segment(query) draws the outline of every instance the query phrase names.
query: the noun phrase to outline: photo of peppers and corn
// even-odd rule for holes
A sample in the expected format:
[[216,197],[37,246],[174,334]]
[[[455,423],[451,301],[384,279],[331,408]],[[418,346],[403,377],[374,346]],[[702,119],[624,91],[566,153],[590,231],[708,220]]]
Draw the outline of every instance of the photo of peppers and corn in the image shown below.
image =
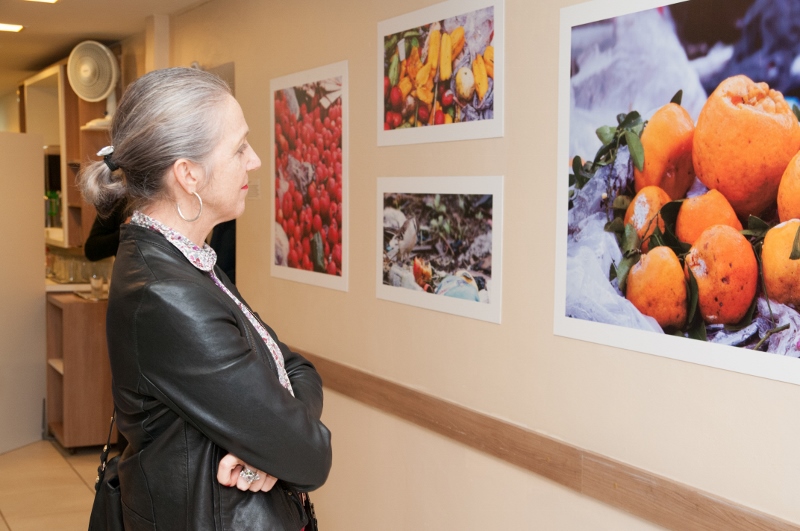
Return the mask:
[[799,358],[800,352],[800,3],[795,0],[731,0],[725,3],[692,0],[573,27],[571,31],[569,154],[569,204],[568,208],[565,312],[568,317],[679,336],[738,348]]
[[385,36],[384,41],[384,130],[390,130],[493,119],[494,97],[494,7],[489,7]]

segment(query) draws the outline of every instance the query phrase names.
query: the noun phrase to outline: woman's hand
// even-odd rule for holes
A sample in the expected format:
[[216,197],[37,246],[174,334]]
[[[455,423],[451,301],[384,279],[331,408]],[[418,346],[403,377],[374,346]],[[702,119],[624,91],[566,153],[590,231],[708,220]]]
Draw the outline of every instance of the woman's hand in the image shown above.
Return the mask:
[[[217,478],[220,484],[230,487],[236,486],[239,490],[256,492],[261,491],[266,492],[272,489],[277,481],[277,478],[248,465],[232,454],[227,454],[219,463]],[[250,479],[244,476],[250,476]],[[245,471],[244,475],[241,474]]]

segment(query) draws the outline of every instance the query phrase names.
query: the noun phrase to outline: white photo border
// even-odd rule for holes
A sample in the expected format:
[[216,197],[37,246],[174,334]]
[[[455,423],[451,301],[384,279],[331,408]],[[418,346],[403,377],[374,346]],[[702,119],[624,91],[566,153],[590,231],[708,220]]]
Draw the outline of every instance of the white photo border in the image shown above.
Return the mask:
[[559,90],[558,112],[557,189],[556,256],[555,263],[554,334],[567,337],[726,370],[800,385],[800,359],[706,342],[680,337],[590,321],[566,316],[568,196],[568,174],[563,163],[569,156],[571,31],[575,26],[677,3],[669,0],[595,0],[587,3],[561,8],[559,66],[558,76]]
[[[505,53],[504,45],[505,37],[504,0],[450,0],[429,7],[387,20],[378,23],[377,47],[377,109],[376,113],[378,146],[386,146],[504,137],[504,112],[505,88],[504,75]],[[494,36],[493,45],[495,50],[493,119],[456,123],[439,126],[390,130],[384,131],[384,99],[383,95],[384,61],[384,37],[402,31],[440,20],[482,9],[488,7],[494,7]]]
[[[502,250],[503,228],[503,176],[473,176],[469,177],[378,177],[377,190],[377,209],[376,286],[377,298],[427,309],[500,324],[502,305]],[[492,287],[491,298],[488,303],[479,303],[412,290],[383,284],[383,222],[384,196],[388,193],[432,194],[492,194]]]
[[[270,272],[274,277],[341,291],[348,291],[349,253],[349,235],[350,231],[349,208],[349,98],[348,61],[343,61],[291,74],[270,80],[270,136],[272,140],[270,148],[270,199],[272,210],[270,225]],[[299,86],[303,84],[339,77],[342,79],[342,225],[342,259],[341,276],[336,276],[325,273],[296,269],[276,264],[275,241],[276,212],[275,195],[276,168],[275,163],[275,93],[280,90]]]

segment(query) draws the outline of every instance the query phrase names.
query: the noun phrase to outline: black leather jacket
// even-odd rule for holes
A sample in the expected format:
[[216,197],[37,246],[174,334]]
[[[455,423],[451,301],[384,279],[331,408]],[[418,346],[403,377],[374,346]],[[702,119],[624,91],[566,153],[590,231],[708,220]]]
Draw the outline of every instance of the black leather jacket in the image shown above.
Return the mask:
[[[313,365],[278,341],[294,391],[294,398],[279,383],[273,358],[256,330],[227,294],[160,234],[139,226],[123,225],[113,273],[107,319],[107,332],[119,431],[130,441],[118,466],[126,530],[300,530],[306,522],[297,493],[318,488],[325,482],[331,465],[330,431],[320,422],[322,407],[322,382]],[[251,493],[220,485],[215,478],[219,461],[227,452],[280,479],[269,493]],[[241,301],[238,291],[217,267],[216,274]]]

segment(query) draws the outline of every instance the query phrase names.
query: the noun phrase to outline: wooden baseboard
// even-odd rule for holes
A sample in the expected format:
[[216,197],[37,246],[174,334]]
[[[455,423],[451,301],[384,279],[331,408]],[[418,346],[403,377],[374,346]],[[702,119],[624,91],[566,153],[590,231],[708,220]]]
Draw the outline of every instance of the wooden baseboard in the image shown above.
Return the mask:
[[554,481],[580,493],[664,527],[677,530],[800,530],[800,526],[752,509],[678,482],[542,435],[526,429],[313,354],[297,350],[314,364],[322,377],[325,387],[387,413],[391,414]]

